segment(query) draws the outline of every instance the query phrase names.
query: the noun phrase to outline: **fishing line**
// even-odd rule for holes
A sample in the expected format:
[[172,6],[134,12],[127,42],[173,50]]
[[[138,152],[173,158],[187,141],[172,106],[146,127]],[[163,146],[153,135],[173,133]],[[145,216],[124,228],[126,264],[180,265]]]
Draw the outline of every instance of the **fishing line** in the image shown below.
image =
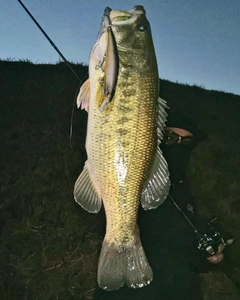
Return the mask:
[[51,39],[43,29],[40,25],[27,8],[22,2],[23,1],[19,0],[18,1],[24,9],[34,22],[43,34],[47,39],[51,45],[60,56],[67,65],[71,71],[79,81],[80,82],[76,92],[73,104],[71,116],[70,135],[70,141],[72,137],[72,131],[73,133],[72,127],[73,121],[74,111],[77,95],[77,94],[82,83],[82,81],[77,74],[73,69],[67,60],[64,56]]
[[178,205],[171,195],[170,194],[168,195],[172,202],[175,206],[181,213],[186,220],[189,224],[194,230],[195,232],[199,231],[197,229],[190,220],[180,207]]
[[70,65],[66,58],[64,56],[54,43],[43,29],[30,12],[27,8],[22,2],[23,1],[19,0],[18,1],[31,18],[37,26],[47,39],[51,45],[56,51],[67,65],[75,76],[76,76],[79,81],[81,81],[81,80],[77,74]]

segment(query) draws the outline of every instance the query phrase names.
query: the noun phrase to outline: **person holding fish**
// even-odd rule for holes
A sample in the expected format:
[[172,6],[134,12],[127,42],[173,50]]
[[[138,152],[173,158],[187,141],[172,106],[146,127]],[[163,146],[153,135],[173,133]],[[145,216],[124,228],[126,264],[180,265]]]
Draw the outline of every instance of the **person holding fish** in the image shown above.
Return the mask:
[[[146,255],[153,270],[154,278],[151,284],[145,287],[138,289],[132,289],[125,286],[115,291],[106,291],[97,287],[94,300],[120,300],[135,299],[139,300],[143,299],[184,300],[202,300],[203,296],[201,292],[201,284],[199,276],[199,272],[206,272],[210,270],[210,266],[209,262],[214,264],[222,262],[224,245],[219,245],[218,251],[212,256],[207,259],[200,254],[194,242],[195,238],[193,231],[182,215],[174,205],[171,199],[168,197],[161,206],[156,209],[148,211],[144,211],[140,206],[139,210],[138,223],[140,231],[140,236]],[[178,112],[171,113],[171,108],[164,132],[162,144],[160,146],[167,161],[169,167],[171,183],[171,188],[169,194],[177,203],[192,222],[194,223],[195,217],[195,206],[193,196],[190,194],[186,180],[189,159],[192,151],[203,138],[203,134],[187,116]]]
[[[164,291],[174,291],[176,282],[181,282],[176,291],[178,295],[187,291],[191,294],[195,278],[189,268],[192,256],[189,246],[191,235],[187,236],[187,225],[179,216],[179,211],[173,208],[168,196],[171,184],[171,195],[177,199],[180,193],[186,200],[187,194],[183,189],[184,184],[179,185],[175,178],[182,179],[185,163],[189,156],[186,146],[187,142],[194,141],[195,133],[190,130],[188,136],[181,136],[181,130],[188,130],[180,127],[180,132],[175,132],[172,126],[164,130],[167,117],[166,102],[159,97],[159,78],[156,57],[149,23],[146,17],[146,10],[141,6],[135,6],[131,11],[112,10],[108,7],[105,9],[97,41],[91,50],[89,66],[89,78],[81,87],[77,100],[77,104],[88,111],[87,135],[86,140],[87,161],[74,186],[74,199],[82,208],[92,213],[99,212],[103,204],[106,216],[106,232],[103,242],[98,265],[97,280],[99,288],[96,292],[96,299],[152,299],[163,295],[162,300],[170,299]],[[179,164],[184,167],[172,171],[171,162],[167,156],[177,154],[173,165],[174,169]],[[200,286],[196,285],[195,293]],[[175,146],[179,146],[176,154]],[[166,152],[165,145],[169,147]],[[174,299],[180,299],[177,295]]]

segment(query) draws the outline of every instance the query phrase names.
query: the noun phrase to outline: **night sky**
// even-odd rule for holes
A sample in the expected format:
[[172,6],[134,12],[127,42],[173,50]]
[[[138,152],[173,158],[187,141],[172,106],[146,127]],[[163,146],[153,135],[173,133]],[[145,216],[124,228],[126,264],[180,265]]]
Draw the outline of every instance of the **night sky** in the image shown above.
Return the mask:
[[[27,7],[63,54],[70,61],[88,64],[90,51],[96,39],[104,9],[107,5],[113,9],[131,10],[135,5],[143,5],[146,10],[148,19],[151,25],[159,69],[160,78],[182,83],[193,84],[211,89],[234,93],[240,95],[240,0],[157,0],[153,1],[147,0],[136,1],[84,0],[21,0]],[[17,0],[0,0],[0,59],[28,59],[35,63],[54,63],[59,61],[59,56],[27,14]]]

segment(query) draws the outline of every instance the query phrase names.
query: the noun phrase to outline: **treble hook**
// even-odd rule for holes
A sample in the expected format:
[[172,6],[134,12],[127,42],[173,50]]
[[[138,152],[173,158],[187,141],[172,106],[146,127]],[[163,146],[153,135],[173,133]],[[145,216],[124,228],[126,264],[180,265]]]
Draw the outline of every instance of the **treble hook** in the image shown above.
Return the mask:
[[96,65],[95,70],[98,70],[100,67],[101,69],[106,60],[106,54],[105,54],[102,61],[98,61],[100,62]]

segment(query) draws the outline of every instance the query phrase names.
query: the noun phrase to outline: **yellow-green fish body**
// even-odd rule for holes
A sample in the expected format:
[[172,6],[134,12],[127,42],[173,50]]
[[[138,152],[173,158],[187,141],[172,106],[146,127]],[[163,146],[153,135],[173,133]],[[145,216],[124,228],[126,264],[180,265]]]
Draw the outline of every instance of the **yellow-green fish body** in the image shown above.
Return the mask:
[[169,183],[167,165],[158,146],[166,117],[164,100],[158,99],[159,92],[158,85],[158,70],[149,22],[147,21],[143,7],[137,6],[131,11],[114,11],[108,10],[104,15],[99,38],[91,53],[89,69],[89,79],[82,87],[77,102],[89,111],[88,121],[86,147],[88,159],[83,170],[76,183],[74,193],[75,199],[82,207],[91,212],[99,212],[103,200],[107,222],[106,232],[99,260],[98,273],[98,282],[100,287],[109,290],[117,289],[125,283],[129,286],[135,288],[149,284],[152,279],[152,271],[148,263],[140,241],[137,223],[138,207],[141,199],[144,209],[155,208],[164,201],[168,193]]

